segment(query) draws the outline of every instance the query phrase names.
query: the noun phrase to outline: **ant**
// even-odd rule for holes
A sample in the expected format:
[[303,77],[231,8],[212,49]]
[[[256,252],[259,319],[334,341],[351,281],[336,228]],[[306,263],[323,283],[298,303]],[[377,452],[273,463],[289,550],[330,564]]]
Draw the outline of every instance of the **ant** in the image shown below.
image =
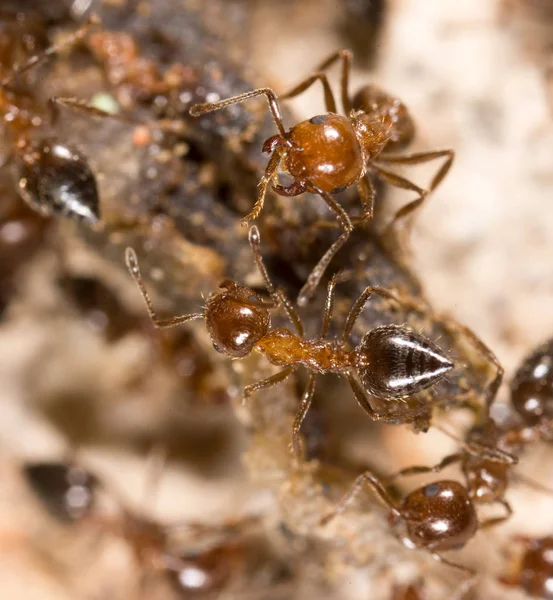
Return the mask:
[[[128,543],[134,554],[136,561],[143,569],[144,576],[154,571],[165,575],[170,583],[184,598],[194,594],[208,594],[222,589],[242,566],[245,549],[242,542],[234,539],[257,522],[256,517],[249,517],[233,523],[210,526],[199,523],[187,523],[186,528],[194,535],[213,538],[200,551],[194,552],[174,548],[170,536],[171,525],[165,526],[128,507],[124,501],[98,477],[82,467],[69,462],[42,462],[24,464],[23,474],[34,492],[51,516],[65,524],[86,523],[100,530],[118,535]],[[99,510],[99,492],[103,492],[115,500],[119,511],[115,516],[101,514]]]
[[394,501],[383,481],[370,471],[358,476],[351,488],[338,503],[335,508],[321,519],[320,524],[325,525],[345,510],[349,502],[367,485],[389,509],[389,523],[397,530],[400,541],[409,549],[424,549],[437,561],[461,571],[470,576],[462,586],[473,584],[476,573],[473,569],[445,559],[440,552],[462,549],[477,531],[497,524],[496,517],[479,522],[474,503],[465,487],[455,480],[439,480],[416,489],[398,502]]
[[[270,279],[260,251],[260,235],[257,227],[251,226],[249,233],[249,241],[256,263],[272,301],[266,301],[250,288],[232,281],[225,281],[208,298],[203,312],[163,319],[158,318],[140,273],[137,256],[132,248],[126,249],[126,264],[142,295],[154,326],[158,328],[173,327],[192,320],[203,319],[215,350],[233,359],[243,358],[253,351],[261,353],[275,366],[284,367],[280,372],[245,388],[243,394],[244,402],[255,392],[282,382],[300,366],[307,368],[310,374],[293,427],[293,446],[297,456],[301,454],[300,429],[313,399],[317,374],[334,373],[346,377],[358,403],[373,420],[395,423],[409,422],[408,412],[376,412],[369,401],[371,396],[387,403],[398,403],[431,386],[453,368],[453,364],[434,343],[406,326],[392,325],[378,326],[366,333],[357,347],[352,350],[347,349],[351,331],[369,298],[374,295],[399,303],[398,299],[386,289],[375,286],[368,286],[353,304],[346,321],[342,339],[326,340],[332,316],[335,287],[340,277],[336,275],[329,281],[320,336],[306,340],[300,316],[282,290],[275,288]],[[281,307],[287,314],[295,329],[295,333],[286,328],[271,329],[269,308]]]
[[[32,56],[20,65],[10,70],[9,66],[0,62],[0,117],[11,134],[13,151],[16,159],[16,175],[18,192],[31,208],[46,216],[54,215],[71,218],[93,225],[100,221],[99,199],[96,180],[84,155],[77,149],[59,140],[50,132],[38,137],[33,132],[44,125],[45,118],[28,93],[22,93],[16,82],[20,76],[63,49],[74,45],[86,36],[91,26],[99,22],[96,17],[91,17],[88,22],[66,39]],[[55,118],[56,98],[48,102]],[[17,37],[12,43],[17,44]]]
[[526,425],[530,427],[545,423],[553,418],[553,338],[534,349],[522,362],[513,379],[511,386],[511,404]]
[[524,545],[524,553],[515,567],[515,572],[507,576],[500,577],[499,581],[505,585],[514,587],[519,586],[530,595],[548,600],[553,600],[553,536],[548,536],[541,538],[532,538],[524,536],[516,536],[516,540]]
[[[391,151],[405,146],[413,139],[414,126],[405,106],[397,99],[371,86],[360,91],[356,97],[356,104],[352,103],[348,90],[352,53],[348,50],[340,50],[330,56],[318,66],[314,73],[288,92],[280,96],[281,100],[298,96],[318,80],[322,83],[327,112],[303,121],[286,131],[284,126],[277,94],[271,88],[261,88],[222,100],[191,106],[190,114],[196,117],[264,95],[279,133],[266,140],[262,150],[271,154],[265,173],[259,183],[257,199],[251,212],[241,220],[243,225],[258,217],[263,207],[268,186],[272,182],[275,193],[284,196],[295,196],[308,192],[320,195],[337,217],[343,232],[314,267],[298,297],[298,305],[304,306],[313,294],[331,260],[346,242],[354,228],[353,222],[334,196],[353,185],[357,185],[363,206],[362,223],[373,218],[375,195],[375,189],[368,174],[373,173],[392,186],[416,192],[419,196],[396,214],[392,223],[404,218],[423,202],[424,198],[439,185],[449,171],[455,154],[451,149],[402,155],[387,154]],[[382,164],[413,165],[431,161],[438,158],[446,159],[426,190],[381,166]],[[324,71],[338,60],[342,61],[341,84],[341,98],[345,116],[338,115],[335,98]],[[295,181],[285,187],[277,183],[278,168],[287,172]]]
[[[408,467],[391,476],[388,481],[400,476],[413,475],[428,473],[438,473],[452,464],[459,463],[465,479],[469,496],[473,502],[481,504],[499,503],[505,508],[505,515],[496,518],[496,524],[506,521],[512,514],[512,508],[505,498],[512,467],[518,463],[518,456],[524,447],[546,437],[550,431],[549,423],[543,423],[531,418],[532,423],[521,426],[512,424],[500,427],[488,413],[483,424],[472,427],[466,437],[466,442],[461,442],[461,451],[446,456],[441,462],[434,466],[414,466]],[[523,362],[511,384],[511,393],[515,406],[528,405],[528,400],[551,391],[551,366],[553,343],[549,342],[540,347],[527,358]],[[517,473],[516,478],[544,493],[553,494],[553,490],[534,481],[522,474]],[[493,395],[497,394],[500,382],[496,377],[491,386]],[[435,427],[455,439],[453,435],[439,425]]]

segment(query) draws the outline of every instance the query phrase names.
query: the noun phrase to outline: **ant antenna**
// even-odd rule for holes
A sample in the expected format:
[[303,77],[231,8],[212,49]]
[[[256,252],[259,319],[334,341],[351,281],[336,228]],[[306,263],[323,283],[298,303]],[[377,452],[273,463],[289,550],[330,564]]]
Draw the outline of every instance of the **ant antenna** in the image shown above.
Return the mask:
[[0,82],[0,87],[5,88],[18,76],[44,61],[54,54],[58,53],[66,47],[72,46],[85,37],[89,29],[94,25],[101,23],[100,18],[95,15],[91,15],[88,19],[86,23],[82,26],[74,33],[63,40],[53,45],[41,52],[31,57],[21,65],[12,69],[11,73]]

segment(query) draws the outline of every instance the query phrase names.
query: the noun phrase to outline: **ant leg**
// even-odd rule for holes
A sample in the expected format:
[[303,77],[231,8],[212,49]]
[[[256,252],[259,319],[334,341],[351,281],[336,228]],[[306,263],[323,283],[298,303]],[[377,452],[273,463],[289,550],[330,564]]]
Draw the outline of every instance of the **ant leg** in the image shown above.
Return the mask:
[[360,315],[371,295],[375,294],[384,299],[391,300],[400,306],[402,305],[402,302],[392,293],[386,289],[379,286],[368,286],[358,298],[350,310],[347,318],[343,336],[343,342],[347,343],[354,325]]
[[309,376],[307,384],[301,400],[299,409],[296,415],[293,425],[293,446],[295,455],[299,459],[304,457],[304,444],[300,437],[300,430],[303,422],[310,408],[313,398],[315,389],[316,373],[312,372]]
[[286,368],[279,372],[267,378],[245,387],[243,392],[242,403],[244,406],[251,396],[256,392],[262,389],[266,389],[284,381],[284,380],[296,370],[296,366],[292,366]]
[[363,207],[363,216],[361,222],[369,221],[373,218],[374,210],[374,205],[376,193],[374,186],[371,180],[370,180],[367,175],[361,178],[358,184],[358,189]]
[[87,35],[88,31],[92,26],[100,23],[100,19],[96,15],[91,15],[87,21],[76,31],[58,43],[53,45],[41,52],[31,57],[21,65],[15,68],[4,78],[0,82],[0,87],[4,88],[18,76],[63,50],[64,48],[74,46]]
[[494,353],[470,328],[457,322],[452,319],[447,318],[443,321],[447,327],[467,337],[470,341],[485,358],[495,367],[496,371],[495,375],[488,385],[484,395],[486,411],[486,416],[489,415],[489,411],[503,380],[504,372],[504,368]]
[[263,208],[266,195],[267,187],[272,181],[277,171],[282,158],[283,150],[281,149],[276,149],[273,153],[268,163],[264,174],[258,184],[257,199],[251,212],[243,218],[241,219],[241,223],[244,227],[251,220],[255,220],[259,215]]
[[430,552],[431,555],[436,561],[448,566],[452,567],[458,570],[462,571],[470,576],[470,580],[476,578],[476,572],[470,568],[448,560],[436,553]]
[[493,517],[486,520],[479,524],[479,529],[482,530],[486,528],[492,527],[501,523],[507,520],[511,517],[513,511],[510,505],[507,501],[503,500],[497,500],[496,502],[500,504],[504,507],[506,512],[504,516],[498,517]]
[[341,49],[328,57],[326,60],[321,63],[317,69],[317,71],[323,71],[330,67],[335,62],[339,59],[343,61],[342,65],[341,84],[341,93],[343,108],[346,116],[349,116],[352,108],[349,93],[349,76],[351,67],[352,55],[351,51],[346,49]]
[[447,467],[460,461],[462,457],[461,454],[456,453],[445,457],[441,462],[436,465],[431,467],[423,466],[413,466],[405,468],[387,477],[385,482],[389,483],[399,477],[430,473],[438,473]]
[[299,306],[305,306],[313,294],[329,264],[349,238],[353,229],[353,225],[345,210],[336,202],[332,196],[314,186],[309,186],[308,191],[318,193],[325,201],[330,209],[336,214],[344,232],[330,247],[315,266],[309,275],[306,282],[299,292],[297,302]]
[[170,328],[192,320],[201,319],[205,317],[204,313],[194,313],[187,315],[173,317],[166,319],[160,319],[158,318],[149,295],[147,291],[141,275],[136,254],[133,248],[127,247],[125,254],[125,258],[127,267],[130,273],[138,287],[146,304],[149,316],[151,320],[156,328]]
[[308,77],[302,82],[286,93],[280,95],[280,99],[283,100],[295,97],[299,95],[305,91],[318,80],[321,82],[324,92],[326,112],[335,113],[337,112],[336,104],[332,90],[330,86],[326,75],[322,73],[318,72]]
[[260,88],[255,90],[238,95],[233,97],[210,103],[197,104],[191,107],[189,112],[191,116],[196,117],[233,105],[240,103],[252,98],[262,95],[266,96],[273,118],[281,136],[285,138],[286,134],[280,109],[278,102],[278,98],[275,92],[269,88]]
[[327,524],[346,509],[347,505],[358,495],[365,485],[368,485],[372,490],[383,502],[390,510],[392,515],[397,518],[401,518],[401,514],[391,497],[380,480],[370,471],[366,472],[358,476],[350,489],[337,504],[334,509],[321,518],[319,523],[322,527]]
[[304,334],[304,328],[300,317],[293,305],[284,292],[280,289],[276,289],[271,281],[263,260],[260,248],[260,235],[257,226],[251,226],[248,237],[250,245],[257,267],[261,274],[269,294],[277,304],[283,308],[287,314],[291,322],[295,327],[299,337],[303,338]]
[[386,422],[392,424],[405,424],[405,421],[400,420],[397,414],[393,413],[377,413],[370,404],[368,396],[353,374],[349,373],[347,376],[352,391],[358,403],[361,407],[369,416],[374,421]]
[[323,73],[338,60],[343,60],[341,80],[341,94],[343,109],[348,117],[351,110],[351,103],[348,92],[349,86],[349,75],[352,57],[352,53],[349,50],[343,49],[336,52],[331,55],[314,69],[315,73],[299,84],[289,92],[280,96],[281,99],[295,97],[307,89],[319,78],[323,86],[325,94],[325,100],[327,112],[337,113],[336,104],[327,79]]
[[515,481],[519,481],[532,488],[540,492],[548,494],[553,495],[553,489],[529,478],[527,476],[517,472],[513,473],[513,478]]
[[[399,209],[394,216],[387,228],[396,228],[397,224],[415,211],[422,203],[428,194],[436,189],[443,180],[451,168],[455,155],[453,150],[437,151],[420,153],[404,156],[392,156],[379,158],[377,162],[387,164],[405,164],[409,165],[425,163],[434,160],[438,158],[447,157],[446,161],[442,165],[431,181],[429,188],[418,198]],[[384,179],[386,176],[381,173]],[[388,182],[395,185],[392,181]]]
[[496,447],[491,446],[474,441],[467,443],[442,425],[435,423],[432,426],[440,431],[455,441],[467,454],[493,462],[504,464],[513,465],[518,464],[519,461],[517,457]]

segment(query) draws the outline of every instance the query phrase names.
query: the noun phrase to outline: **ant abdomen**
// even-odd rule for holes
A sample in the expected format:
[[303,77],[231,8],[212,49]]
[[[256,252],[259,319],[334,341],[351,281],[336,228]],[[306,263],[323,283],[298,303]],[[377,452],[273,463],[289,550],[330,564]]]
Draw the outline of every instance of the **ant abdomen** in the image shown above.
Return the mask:
[[83,469],[60,462],[40,462],[26,464],[23,469],[24,476],[31,488],[50,514],[55,518],[64,523],[70,523],[78,521],[88,516],[94,508],[95,490],[98,485],[98,481],[95,476]]
[[256,343],[268,332],[270,325],[270,314],[260,297],[250,288],[231,281],[226,281],[207,299],[205,317],[206,326],[212,342],[216,350],[233,358],[241,358],[251,353]]
[[401,517],[405,519],[410,541],[417,547],[430,549],[436,551],[443,551],[462,548],[473,536],[478,528],[478,522],[476,512],[466,489],[458,482],[451,480],[442,480],[415,490],[405,498],[400,509]]
[[538,424],[545,419],[553,418],[553,340],[550,340],[541,345],[527,356],[516,373],[511,386],[511,401],[514,408],[527,425],[533,426]]
[[365,335],[356,350],[356,364],[358,373],[364,388],[368,393],[382,399],[394,400],[415,394],[433,385],[446,373],[453,368],[453,364],[435,344],[412,330],[398,325],[387,325],[375,328]]
[[388,94],[376,86],[372,85],[366,85],[359,90],[355,95],[352,102],[353,109],[361,110],[367,114],[386,114],[391,118],[393,125],[390,131],[390,137],[384,149],[388,152],[401,150],[410,145],[416,134],[414,122],[407,109],[406,105],[398,99]]
[[100,220],[99,199],[95,177],[91,170],[85,157],[76,149],[52,139],[44,139],[35,146],[26,147],[16,167],[17,185],[21,196],[32,208],[47,216],[53,215],[72,218],[94,225]]

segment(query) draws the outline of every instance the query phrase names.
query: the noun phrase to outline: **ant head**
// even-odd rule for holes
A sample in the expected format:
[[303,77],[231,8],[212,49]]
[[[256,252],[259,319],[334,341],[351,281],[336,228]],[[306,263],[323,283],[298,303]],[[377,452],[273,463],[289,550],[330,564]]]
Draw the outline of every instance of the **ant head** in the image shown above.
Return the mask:
[[414,122],[407,109],[406,105],[398,99],[388,94],[379,88],[373,85],[367,85],[360,89],[354,97],[352,103],[354,108],[368,114],[366,115],[376,114],[383,118],[383,116],[388,115],[392,122],[392,126],[389,132],[389,139],[386,145],[386,151],[398,151],[403,149],[411,143],[415,135],[415,127]]
[[527,425],[533,426],[545,419],[553,417],[553,340],[550,340],[533,351],[523,362],[515,375],[511,387],[511,401],[514,408]]
[[45,215],[56,215],[73,218],[91,224],[96,224],[100,219],[98,193],[95,178],[84,156],[76,149],[51,139],[44,139],[35,146],[26,146],[23,150],[18,166],[18,188],[23,199],[34,209]]
[[233,358],[240,358],[249,354],[253,349],[256,343],[268,332],[270,325],[270,314],[260,298],[251,288],[240,285],[232,281],[224,281],[217,290],[207,299],[205,318],[207,329],[216,350]]
[[89,515],[94,507],[95,493],[99,483],[96,477],[84,469],[60,462],[27,463],[23,468],[24,477],[37,497],[51,515],[61,522],[70,523],[78,521]]
[[356,363],[363,387],[371,394],[379,398],[387,400],[398,399],[412,395],[429,387],[435,383],[453,368],[453,364],[435,344],[407,327],[395,325],[388,325],[375,328],[365,335],[356,350]]
[[399,508],[402,518],[405,519],[408,536],[411,542],[419,548],[430,548],[437,551],[461,548],[476,532],[478,525],[476,513],[467,491],[460,483],[451,480],[444,480],[429,484],[414,491],[406,497]]
[[520,586],[526,591],[533,596],[541,598],[553,598],[552,592],[553,586],[553,537],[549,536],[531,541],[523,557],[520,565],[519,582]]

